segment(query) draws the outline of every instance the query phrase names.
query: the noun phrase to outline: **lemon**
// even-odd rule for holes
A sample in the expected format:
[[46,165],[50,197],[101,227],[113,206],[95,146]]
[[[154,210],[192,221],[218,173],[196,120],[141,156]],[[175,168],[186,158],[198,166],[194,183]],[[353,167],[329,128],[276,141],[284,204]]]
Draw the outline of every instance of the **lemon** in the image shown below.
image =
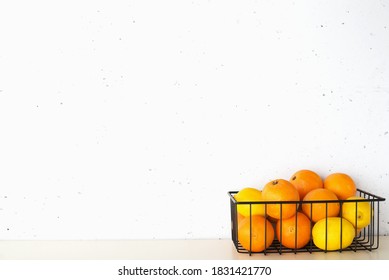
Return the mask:
[[313,227],[312,232],[313,241],[315,245],[319,248],[323,250],[330,250],[328,251],[343,249],[351,245],[355,236],[355,229],[351,223],[347,220],[343,218],[337,217],[330,217],[319,220]]
[[[262,197],[262,193],[259,189],[251,188],[247,187],[240,190],[234,197],[237,202],[256,202],[263,201]],[[263,204],[238,204],[237,206],[237,210],[241,215],[246,216],[244,217],[250,216],[250,205],[251,207],[251,215],[259,215],[264,216],[265,214],[265,205]]]
[[372,208],[371,207],[369,202],[365,199],[361,197],[356,196],[352,196],[347,199],[348,200],[361,200],[361,202],[347,202],[343,203],[342,216],[342,217],[346,219],[352,223],[354,227],[363,228],[369,225],[371,221],[371,216],[373,216]]

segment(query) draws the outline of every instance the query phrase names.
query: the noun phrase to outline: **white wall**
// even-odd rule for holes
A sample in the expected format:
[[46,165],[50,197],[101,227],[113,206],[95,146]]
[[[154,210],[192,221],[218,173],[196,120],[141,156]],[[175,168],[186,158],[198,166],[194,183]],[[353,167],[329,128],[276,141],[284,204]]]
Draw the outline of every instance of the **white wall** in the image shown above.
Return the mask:
[[[83,1],[37,1],[1,1],[0,9],[0,239],[215,238],[230,238],[228,191],[250,186],[260,188],[271,179],[290,177],[294,171],[304,168],[315,170],[324,177],[332,172],[345,172],[353,176],[359,188],[389,198],[389,1]],[[381,208],[380,229],[382,234],[389,234],[388,207],[386,201]]]

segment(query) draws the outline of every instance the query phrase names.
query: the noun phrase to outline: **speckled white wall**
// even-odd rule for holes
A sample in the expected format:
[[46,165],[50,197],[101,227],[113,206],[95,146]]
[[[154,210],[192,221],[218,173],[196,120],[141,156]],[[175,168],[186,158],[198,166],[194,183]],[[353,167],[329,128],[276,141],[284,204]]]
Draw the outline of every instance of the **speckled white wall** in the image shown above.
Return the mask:
[[[0,239],[219,238],[230,238],[228,191],[248,186],[261,187],[271,179],[289,178],[294,171],[303,168],[315,170],[323,176],[336,171],[349,173],[361,189],[389,198],[389,1],[127,1],[0,1]],[[384,201],[381,208],[380,229],[382,234],[389,234],[388,204]]]

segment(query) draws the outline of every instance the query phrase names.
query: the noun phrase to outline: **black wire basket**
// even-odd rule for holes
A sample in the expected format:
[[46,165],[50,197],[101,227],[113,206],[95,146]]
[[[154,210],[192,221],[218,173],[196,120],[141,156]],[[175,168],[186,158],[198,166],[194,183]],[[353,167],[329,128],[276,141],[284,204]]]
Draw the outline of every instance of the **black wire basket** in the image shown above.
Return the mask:
[[[254,215],[251,215],[254,205],[264,205],[265,211],[263,217],[269,221],[274,230],[278,221],[281,225],[280,227],[282,231],[283,213],[283,206],[292,204],[296,205],[296,212],[300,212],[303,204],[309,204],[312,210],[315,203],[320,203],[325,205],[326,219],[327,217],[328,209],[331,203],[339,203],[340,209],[338,217],[342,218],[342,209],[348,203],[355,203],[356,210],[361,200],[352,199],[346,200],[294,201],[273,201],[239,202],[235,200],[234,195],[239,191],[233,191],[227,192],[230,198],[231,216],[231,230],[232,240],[236,248],[237,252],[249,254],[260,254],[279,253],[277,254],[290,253],[306,252],[310,253],[315,252],[340,251],[339,252],[345,251],[376,250],[379,246],[379,226],[380,202],[385,201],[385,198],[380,197],[365,191],[358,189],[356,196],[364,198],[370,205],[369,216],[370,214],[370,223],[363,228],[357,230],[357,224],[355,227],[355,234],[352,243],[347,247],[334,250],[327,247],[327,237],[329,233],[327,222],[325,224],[325,248],[319,248],[313,243],[312,229],[315,223],[310,218],[310,240],[306,245],[300,248],[295,248],[287,247],[282,244],[282,233],[279,241],[275,234],[271,245],[264,245],[265,250],[257,251],[252,250],[252,226],[255,224]],[[250,233],[249,241],[251,245],[243,247],[238,238],[239,232],[239,222],[238,205],[248,205],[249,209],[250,215],[244,218],[249,219]],[[276,220],[270,217],[267,213],[267,209],[270,204],[278,204],[280,208],[280,218]],[[343,236],[342,225],[339,234],[340,245],[342,244]],[[297,242],[298,229],[297,226],[294,235]],[[264,244],[268,238],[266,236],[267,230],[265,229]],[[270,223],[264,223],[265,227]],[[295,215],[297,224],[297,219],[298,215]],[[357,221],[357,216],[354,220]]]

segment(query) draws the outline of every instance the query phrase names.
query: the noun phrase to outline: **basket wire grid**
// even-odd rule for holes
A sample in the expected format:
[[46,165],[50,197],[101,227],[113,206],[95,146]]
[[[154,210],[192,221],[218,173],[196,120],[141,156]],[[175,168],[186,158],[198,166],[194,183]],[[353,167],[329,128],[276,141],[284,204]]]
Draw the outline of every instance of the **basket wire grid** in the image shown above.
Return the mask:
[[[345,203],[355,203],[356,211],[360,200],[353,199],[347,200],[323,200],[301,201],[269,201],[247,202],[238,202],[233,198],[237,191],[230,191],[228,194],[230,198],[231,218],[231,232],[232,240],[236,248],[239,253],[256,254],[281,253],[316,252],[328,252],[327,245],[327,235],[328,231],[327,220],[325,226],[325,249],[320,249],[313,243],[312,234],[312,229],[314,222],[310,219],[311,230],[310,235],[310,240],[307,245],[301,248],[288,248],[282,245],[282,240],[278,240],[276,236],[270,246],[260,252],[255,252],[251,250],[251,245],[252,211],[253,205],[260,204],[265,204],[265,218],[269,218],[267,211],[267,205],[272,204],[280,204],[280,235],[282,239],[282,206],[288,204],[295,204],[297,212],[302,204],[310,204],[311,217],[312,215],[312,205],[316,203],[325,203],[326,217],[328,216],[328,205],[332,203],[339,203],[340,206],[339,217],[342,217],[342,208]],[[379,212],[380,214],[379,203],[386,199],[365,191],[357,189],[357,195],[363,198],[370,203],[370,224],[359,231],[355,228],[355,236],[351,245],[345,248],[336,250],[340,252],[345,251],[374,250],[379,247]],[[250,233],[250,249],[243,248],[238,239],[238,215],[237,206],[241,204],[244,205],[249,205]],[[340,232],[339,236],[340,240],[340,248],[342,248],[343,233],[342,220],[341,218]],[[265,223],[264,243],[266,243],[267,237],[267,223]],[[295,245],[297,242],[298,228],[296,226],[295,235]],[[295,226],[297,223],[298,215],[295,215]],[[355,219],[357,223],[357,210]]]

